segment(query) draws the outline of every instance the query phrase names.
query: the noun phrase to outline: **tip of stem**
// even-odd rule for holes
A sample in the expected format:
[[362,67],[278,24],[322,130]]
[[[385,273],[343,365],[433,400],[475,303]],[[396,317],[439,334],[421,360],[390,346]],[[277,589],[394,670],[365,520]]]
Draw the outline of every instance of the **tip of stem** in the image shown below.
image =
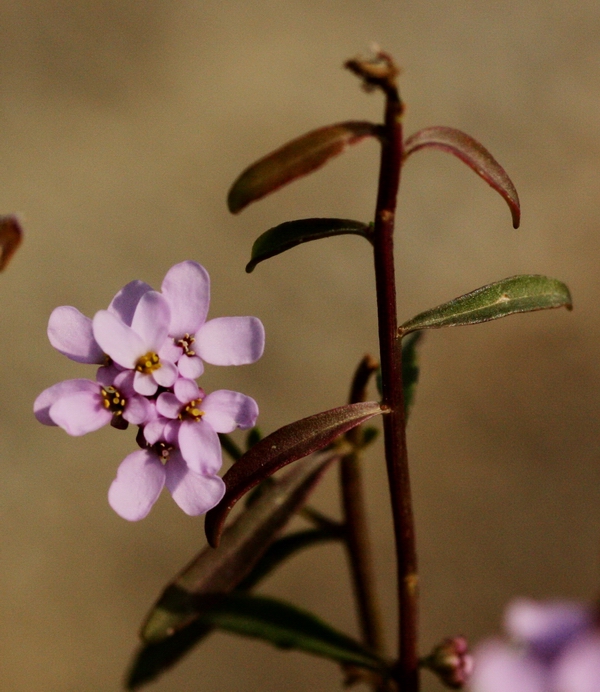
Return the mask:
[[397,92],[397,78],[400,73],[400,71],[389,54],[375,45],[373,48],[373,56],[368,58],[362,56],[358,56],[345,62],[344,67],[352,72],[362,80],[363,84],[363,88],[367,91],[371,91],[377,88],[381,89],[386,93]]

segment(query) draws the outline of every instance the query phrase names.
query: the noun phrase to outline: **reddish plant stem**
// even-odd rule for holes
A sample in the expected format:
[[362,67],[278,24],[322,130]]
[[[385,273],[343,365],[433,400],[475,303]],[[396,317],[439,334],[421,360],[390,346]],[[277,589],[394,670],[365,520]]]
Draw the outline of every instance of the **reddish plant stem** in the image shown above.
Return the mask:
[[406,426],[402,379],[401,341],[398,335],[393,239],[396,204],[403,153],[403,137],[401,120],[403,107],[394,83],[390,80],[382,86],[386,96],[385,122],[382,131],[382,150],[373,239],[376,283],[382,381],[382,402],[389,407],[390,413],[383,417],[385,452],[396,545],[399,615],[399,646],[396,676],[401,692],[417,692],[419,685],[417,638],[418,617],[417,606],[417,567],[415,537],[405,430]]
[[[358,449],[362,438],[362,425],[347,432],[346,437],[356,450],[344,456],[340,465],[340,480],[345,532],[345,541],[357,608],[362,639],[375,653],[383,654],[383,640],[379,609],[375,595],[373,566],[366,514],[360,461]],[[370,378],[377,371],[378,363],[369,356],[365,356],[356,371],[350,392],[349,403],[357,403],[366,399],[366,387]]]

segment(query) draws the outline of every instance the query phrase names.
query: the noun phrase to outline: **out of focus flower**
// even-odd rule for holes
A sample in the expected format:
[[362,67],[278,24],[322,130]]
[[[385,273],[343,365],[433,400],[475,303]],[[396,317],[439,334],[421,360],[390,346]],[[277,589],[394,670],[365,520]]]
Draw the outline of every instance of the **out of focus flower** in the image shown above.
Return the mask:
[[505,617],[505,628],[509,639],[492,639],[481,644],[474,652],[474,670],[469,687],[474,692],[600,692],[600,631],[596,609],[588,605],[567,601],[539,602],[527,600],[516,600],[508,607]]

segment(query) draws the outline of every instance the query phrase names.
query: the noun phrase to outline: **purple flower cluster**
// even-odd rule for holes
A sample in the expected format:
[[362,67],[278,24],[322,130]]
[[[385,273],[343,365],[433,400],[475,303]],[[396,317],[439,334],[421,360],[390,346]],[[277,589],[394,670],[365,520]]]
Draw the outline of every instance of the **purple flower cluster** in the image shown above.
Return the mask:
[[217,474],[221,466],[221,447],[217,433],[229,433],[237,427],[247,429],[254,425],[258,414],[257,403],[251,398],[235,391],[219,390],[206,394],[194,381],[204,372],[204,362],[215,365],[239,365],[253,363],[261,357],[264,347],[264,327],[255,317],[226,317],[207,320],[210,297],[210,281],[207,271],[196,262],[186,261],[174,266],[167,272],[159,293],[142,281],[132,281],[116,294],[107,310],[100,310],[91,320],[71,306],[58,307],[51,314],[48,327],[49,341],[58,351],[76,362],[99,365],[96,380],[82,379],[65,380],[47,389],[37,397],[34,406],[35,417],[43,424],[60,426],[70,435],[79,436],[109,424],[122,429],[130,424],[139,426],[137,440],[140,449],[124,458],[109,491],[109,503],[118,515],[135,522],[147,516],[165,485],[177,504],[189,515],[203,514],[217,504],[224,494],[224,483]]
[[482,644],[474,651],[474,668],[469,687],[474,692],[600,692],[600,630],[597,611],[587,605],[566,601],[540,602],[525,600],[516,600],[507,608],[504,625],[511,640],[491,639]]

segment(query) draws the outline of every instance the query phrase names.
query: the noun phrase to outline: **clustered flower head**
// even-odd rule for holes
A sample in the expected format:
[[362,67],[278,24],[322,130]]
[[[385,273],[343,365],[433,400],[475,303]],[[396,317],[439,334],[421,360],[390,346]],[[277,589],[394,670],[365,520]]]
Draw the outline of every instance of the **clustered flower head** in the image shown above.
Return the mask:
[[61,426],[69,435],[80,436],[108,424],[123,430],[130,424],[138,426],[137,443],[140,448],[124,459],[109,490],[109,503],[121,517],[133,521],[145,518],[165,485],[177,504],[189,515],[203,514],[216,505],[224,494],[224,483],[218,475],[222,461],[219,434],[253,427],[258,414],[257,404],[252,398],[234,391],[220,390],[206,394],[195,381],[204,371],[204,362],[215,365],[240,365],[252,363],[261,357],[264,347],[264,327],[256,317],[225,317],[207,320],[210,297],[210,281],[207,271],[196,262],[186,261],[172,267],[166,274],[159,293],[142,281],[133,281],[118,292],[106,310],[100,310],[91,320],[72,306],[57,307],[51,314],[48,327],[49,341],[58,351],[77,362],[98,365],[96,380],[76,379],[63,381],[43,391],[34,402],[34,413],[41,424]]
[[581,603],[565,601],[541,602],[518,600],[511,603],[506,612],[504,625],[510,640],[494,639],[484,642],[474,651],[474,669],[470,684],[471,692],[600,692],[600,626],[597,609]]

